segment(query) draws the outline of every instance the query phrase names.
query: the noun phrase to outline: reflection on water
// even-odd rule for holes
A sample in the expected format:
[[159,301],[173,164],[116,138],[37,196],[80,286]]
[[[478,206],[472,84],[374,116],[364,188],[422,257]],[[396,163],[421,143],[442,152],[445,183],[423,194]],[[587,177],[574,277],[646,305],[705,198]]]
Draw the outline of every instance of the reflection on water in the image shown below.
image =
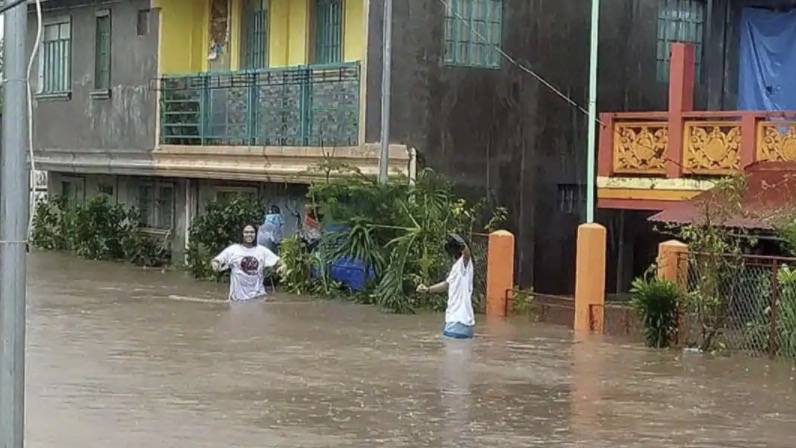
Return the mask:
[[359,447],[386,446],[517,447],[540,446],[575,447],[791,447],[796,433],[796,409],[793,405],[794,369],[790,362],[743,358],[716,358],[672,352],[657,352],[617,340],[576,336],[564,328],[481,319],[473,341],[448,341],[439,337],[442,315],[397,316],[378,313],[373,307],[276,295],[265,302],[229,305],[218,300],[226,294],[226,286],[193,281],[179,273],[144,271],[123,265],[85,262],[63,255],[35,253],[30,258],[28,388],[28,447]]

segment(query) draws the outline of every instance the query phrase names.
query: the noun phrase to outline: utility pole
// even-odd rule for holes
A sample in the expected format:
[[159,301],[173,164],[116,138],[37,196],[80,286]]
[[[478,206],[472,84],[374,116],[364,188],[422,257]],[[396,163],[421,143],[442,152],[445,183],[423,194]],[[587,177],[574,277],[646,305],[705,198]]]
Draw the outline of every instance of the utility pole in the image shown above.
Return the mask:
[[594,223],[595,193],[595,154],[597,111],[598,46],[599,42],[599,18],[600,0],[592,0],[591,11],[591,31],[590,54],[589,87],[588,114],[587,162],[587,175],[586,179],[587,187],[586,216],[586,220],[588,224]]
[[2,340],[0,347],[0,448],[23,448],[24,430],[24,395],[26,271],[26,247],[29,207],[29,168],[26,162],[27,155],[26,64],[27,2],[22,2],[5,13],[5,84],[2,123],[2,145],[0,149],[0,336]]
[[383,38],[383,61],[381,95],[381,139],[380,143],[381,147],[379,163],[379,181],[383,184],[388,183],[390,125],[391,83],[391,73],[392,21],[392,0],[384,0],[384,7]]

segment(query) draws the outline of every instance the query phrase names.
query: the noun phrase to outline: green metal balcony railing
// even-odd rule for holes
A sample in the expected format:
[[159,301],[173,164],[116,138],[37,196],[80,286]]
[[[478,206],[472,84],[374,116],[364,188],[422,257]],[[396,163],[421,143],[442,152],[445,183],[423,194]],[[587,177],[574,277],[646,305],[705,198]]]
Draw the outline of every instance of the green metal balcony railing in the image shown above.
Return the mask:
[[358,63],[310,66],[221,73],[205,73],[187,76],[167,76],[160,79],[161,99],[161,143],[175,145],[283,146],[352,146],[358,143],[360,67]]

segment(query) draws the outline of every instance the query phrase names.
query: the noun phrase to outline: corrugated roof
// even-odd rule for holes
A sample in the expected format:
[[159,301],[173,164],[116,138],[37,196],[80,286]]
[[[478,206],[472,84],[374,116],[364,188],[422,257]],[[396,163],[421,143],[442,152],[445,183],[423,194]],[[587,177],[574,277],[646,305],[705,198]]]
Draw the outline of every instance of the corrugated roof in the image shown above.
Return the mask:
[[[742,213],[727,220],[724,225],[728,227],[767,230],[773,230],[776,221],[786,215],[796,212],[796,162],[765,162],[750,166],[745,172],[747,188],[742,199]],[[704,223],[704,212],[711,202],[716,200],[712,191],[707,191],[690,200],[673,204],[648,219],[649,221],[676,224]]]

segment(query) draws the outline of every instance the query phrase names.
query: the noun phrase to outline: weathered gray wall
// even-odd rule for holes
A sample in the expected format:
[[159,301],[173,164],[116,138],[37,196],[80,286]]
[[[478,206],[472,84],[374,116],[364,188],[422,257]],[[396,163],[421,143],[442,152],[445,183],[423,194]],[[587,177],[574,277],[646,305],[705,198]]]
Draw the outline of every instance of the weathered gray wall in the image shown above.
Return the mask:
[[[558,208],[558,185],[581,185],[585,184],[586,117],[527,74],[504,60],[500,70],[444,66],[442,62],[444,38],[444,4],[439,0],[414,0],[394,3],[392,142],[410,144],[418,150],[422,163],[449,175],[468,193],[511,208],[512,217],[509,226],[517,236],[517,273],[523,286],[533,284],[542,292],[567,293],[574,288],[574,262],[576,227],[583,218],[585,202],[580,202],[579,213],[571,214]],[[587,104],[590,4],[584,0],[504,0],[503,49],[540,74],[581,105]],[[603,0],[601,10],[599,88],[599,111],[637,111],[666,110],[669,86],[656,78],[657,0]],[[796,0],[706,0],[708,20],[701,80],[696,87],[696,105],[700,108],[735,108],[737,77],[737,22],[741,8],[746,5],[785,7],[796,5]],[[367,90],[366,141],[374,142],[379,140],[383,0],[371,0],[370,16]],[[647,229],[633,229],[626,231],[639,236],[639,260],[645,258],[644,244],[656,241]],[[599,214],[604,221],[616,221],[610,212]],[[646,225],[642,219],[635,219],[630,226]]]
[[[46,6],[45,17],[71,15],[72,23],[71,97],[67,100],[57,99],[38,99],[35,105],[35,147],[42,150],[63,149],[82,152],[123,150],[129,152],[149,152],[155,146],[156,119],[156,94],[154,81],[157,75],[157,19],[154,13],[150,15],[149,33],[141,37],[137,36],[137,11],[149,8],[149,0],[123,0],[111,1],[61,0]],[[110,9],[112,26],[111,97],[107,99],[94,99],[89,96],[94,87],[95,33],[96,10]],[[36,30],[36,14],[31,10],[29,25],[29,50],[31,52]],[[34,93],[38,86],[34,75]]]

